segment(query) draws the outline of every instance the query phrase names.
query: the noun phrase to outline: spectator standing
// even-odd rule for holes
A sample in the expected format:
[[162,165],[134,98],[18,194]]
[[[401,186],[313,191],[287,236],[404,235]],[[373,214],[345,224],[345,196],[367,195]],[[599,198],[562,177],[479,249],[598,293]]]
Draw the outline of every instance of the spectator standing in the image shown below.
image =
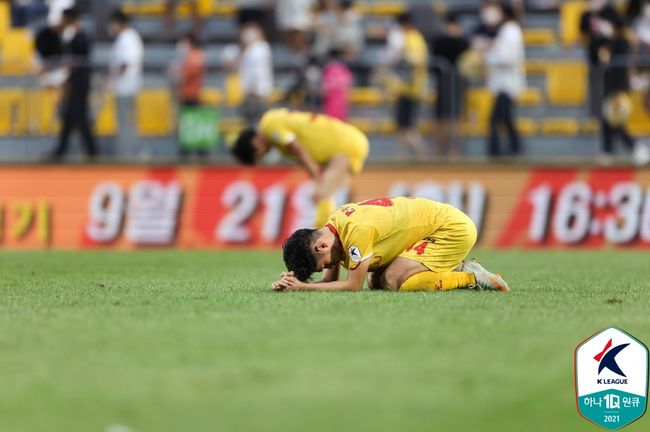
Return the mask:
[[488,71],[487,76],[487,86],[494,97],[494,103],[490,118],[488,148],[490,156],[497,156],[501,154],[499,134],[499,129],[501,125],[505,126],[509,138],[510,154],[515,155],[519,153],[521,149],[520,139],[516,126],[516,99],[525,86],[525,50],[522,30],[516,19],[514,9],[494,3],[487,12],[494,15],[501,23],[496,37],[491,45],[485,53],[485,59]]
[[352,85],[352,73],[348,67],[340,58],[341,53],[336,50],[332,50],[330,54],[330,59],[323,68],[322,77],[323,113],[330,116],[347,122],[348,114],[348,98],[350,89]]
[[607,165],[614,150],[614,141],[618,136],[629,151],[633,151],[636,143],[627,130],[625,124],[630,114],[630,102],[628,93],[630,89],[629,72],[628,64],[630,52],[630,45],[624,34],[625,26],[622,19],[618,18],[612,22],[613,26],[613,32],[612,37],[608,43],[600,47],[598,54],[599,60],[604,66],[604,100],[601,117],[602,148],[603,154],[599,160]]
[[273,75],[272,52],[269,44],[265,38],[261,28],[257,23],[251,22],[242,27],[240,36],[241,54],[238,59],[239,71],[243,96],[243,101],[241,107],[241,114],[248,125],[256,124],[265,110],[267,101],[273,88]]
[[432,50],[435,57],[435,73],[437,80],[437,92],[438,96],[434,107],[437,121],[433,131],[439,156],[449,154],[453,156],[458,155],[460,149],[458,121],[462,110],[465,87],[464,79],[459,70],[458,63],[459,59],[469,48],[469,42],[463,33],[463,28],[459,25],[456,15],[450,13],[445,20],[445,27],[443,35],[434,39],[432,46]]
[[420,102],[426,94],[428,87],[428,48],[423,36],[414,26],[410,14],[400,14],[397,19],[397,27],[392,30],[388,37],[388,49],[387,60],[397,75],[397,96],[395,108],[395,118],[398,130],[399,148],[398,152],[400,156],[404,156],[407,149],[413,151],[419,156],[428,156],[429,152],[417,128],[418,111]]
[[68,77],[65,83],[61,106],[62,118],[62,125],[59,136],[58,145],[50,157],[54,160],[60,160],[66,153],[71,132],[77,129],[80,133],[83,146],[88,156],[95,157],[96,149],[89,118],[89,97],[91,81],[90,56],[91,50],[91,44],[88,38],[80,26],[77,9],[71,8],[63,11],[63,28],[62,32],[64,63],[69,68]]
[[142,85],[142,70],[144,49],[141,37],[129,24],[129,18],[120,10],[116,10],[111,15],[109,32],[115,39],[112,49],[109,65],[108,82],[110,88],[116,95],[118,122],[117,144],[116,148],[121,156],[133,156],[136,143],[135,106],[135,99]]
[[178,97],[181,107],[187,107],[198,106],[200,103],[200,95],[203,83],[205,72],[205,62],[204,53],[200,45],[198,38],[195,33],[191,32],[183,36],[179,42],[179,50],[182,56],[179,70],[178,81]]
[[315,39],[313,49],[314,55],[321,58],[326,58],[331,50],[336,50],[342,53],[344,58],[349,61],[356,59],[362,50],[364,45],[364,34],[361,22],[361,17],[354,9],[354,4],[352,0],[321,0],[319,3],[319,9],[314,18],[314,23]]
[[48,24],[37,32],[35,39],[35,48],[37,55],[37,69],[40,83],[43,87],[53,89],[60,89],[67,78],[67,70],[62,66],[61,62],[63,54],[63,43],[61,37],[61,17],[55,22],[48,21]]
[[600,62],[598,53],[601,48],[609,43],[609,41],[613,34],[613,23],[621,18],[618,13],[610,4],[608,0],[590,0],[589,9],[581,16],[580,25],[580,30],[585,40],[589,70],[589,113],[593,117],[600,119],[603,99],[603,66]]
[[287,104],[297,106],[299,111],[321,112],[323,103],[323,67],[321,59],[315,56],[310,56],[304,66],[295,70],[295,78],[286,93],[284,99]]
[[308,32],[311,28],[312,19],[311,14],[311,8],[313,4],[313,0],[277,0],[276,7],[276,16],[278,28],[282,33],[287,44],[296,52],[305,56],[308,49]]

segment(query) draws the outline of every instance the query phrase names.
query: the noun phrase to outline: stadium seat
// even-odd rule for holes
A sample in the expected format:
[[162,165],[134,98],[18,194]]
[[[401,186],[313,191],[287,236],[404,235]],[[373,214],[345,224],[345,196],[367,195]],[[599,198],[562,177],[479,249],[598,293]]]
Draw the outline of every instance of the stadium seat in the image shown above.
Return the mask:
[[644,94],[640,92],[635,92],[631,94],[632,104],[632,112],[628,124],[631,133],[635,135],[650,135],[650,115],[644,105]]
[[368,118],[349,118],[349,123],[355,126],[359,129],[366,134],[370,134],[375,133],[378,129],[376,122],[372,119]]
[[[160,0],[154,0],[152,1],[127,1],[123,3],[122,7],[125,12],[131,15],[140,16],[159,16],[165,13],[165,2]],[[232,3],[224,3],[214,0],[198,0],[198,11],[200,16],[205,17],[214,14],[218,14],[226,16],[232,16],[236,10],[236,5]],[[175,13],[180,17],[186,17],[190,16],[191,12],[188,2],[182,1],[178,6]]]
[[556,37],[555,33],[552,29],[548,28],[532,28],[528,29],[524,29],[524,39],[525,45],[530,46],[544,46],[551,45],[556,43]]
[[225,80],[225,94],[226,104],[231,107],[236,107],[240,105],[243,98],[239,74],[233,73],[229,73]]
[[521,135],[528,137],[533,136],[538,133],[538,126],[535,119],[527,118],[517,118],[517,129]]
[[393,17],[406,11],[407,7],[403,2],[397,1],[388,2],[384,1],[385,2],[369,2],[361,3],[356,6],[359,11],[365,16],[388,17]]
[[351,105],[364,105],[377,106],[385,102],[385,98],[383,92],[375,88],[371,87],[357,87],[350,90],[349,98]]
[[98,135],[103,136],[112,136],[116,134],[118,130],[117,113],[115,95],[110,92],[106,92],[101,96],[102,100],[100,105],[100,109],[96,116],[95,123],[95,130]]
[[586,135],[594,135],[600,133],[600,122],[594,118],[589,119],[585,120],[581,123],[580,133]]
[[587,1],[582,1],[573,0],[561,2],[560,10],[560,31],[562,42],[565,46],[573,46],[581,40],[581,35],[579,27],[581,17],[587,7]]
[[466,113],[466,117],[463,123],[463,127],[466,134],[472,136],[481,136],[487,133],[489,116],[492,108],[493,100],[493,96],[487,89],[481,88],[475,88],[467,90],[465,106]]
[[138,95],[136,101],[136,121],[138,132],[141,136],[163,136],[171,134],[174,129],[174,123],[171,93],[166,89],[144,89]]
[[27,74],[33,70],[33,60],[34,46],[32,36],[28,29],[11,29],[5,35],[0,51],[0,74],[4,75],[19,76]]
[[25,90],[18,88],[0,88],[0,136],[7,135],[21,135],[27,132],[27,100]]
[[8,2],[4,1],[0,3],[0,46],[3,42],[4,38],[6,34],[10,29],[11,24],[10,11],[10,7]]
[[39,135],[52,135],[58,132],[60,125],[59,117],[57,112],[61,95],[60,91],[53,89],[39,89],[28,91],[26,95],[27,99],[27,104],[29,116],[28,123],[28,132]]
[[234,135],[238,134],[240,130],[244,127],[244,123],[242,119],[238,117],[234,118],[221,118],[219,124],[221,133],[225,135]]
[[201,104],[211,106],[216,106],[222,103],[223,99],[223,95],[222,91],[218,88],[203,88],[200,94],[200,98]]
[[548,61],[543,59],[530,59],[526,61],[525,70],[527,75],[544,75],[547,73]]
[[541,132],[543,135],[560,136],[577,136],[580,131],[580,125],[578,121],[572,118],[547,118],[542,120],[541,125]]
[[542,92],[539,88],[535,87],[528,87],[519,95],[518,102],[521,106],[532,107],[538,106],[542,105],[543,100],[543,96]]
[[574,61],[549,64],[547,74],[547,96],[548,102],[552,105],[579,106],[586,104],[587,90],[587,66],[582,62]]

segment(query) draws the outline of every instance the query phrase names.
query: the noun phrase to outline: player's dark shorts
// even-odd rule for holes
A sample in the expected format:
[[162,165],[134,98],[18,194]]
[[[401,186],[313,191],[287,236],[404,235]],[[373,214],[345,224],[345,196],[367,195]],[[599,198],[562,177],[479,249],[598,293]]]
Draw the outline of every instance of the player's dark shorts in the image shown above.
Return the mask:
[[404,96],[399,96],[396,102],[396,110],[395,114],[396,118],[396,122],[399,130],[412,129],[415,127],[418,114],[419,103],[418,100]]

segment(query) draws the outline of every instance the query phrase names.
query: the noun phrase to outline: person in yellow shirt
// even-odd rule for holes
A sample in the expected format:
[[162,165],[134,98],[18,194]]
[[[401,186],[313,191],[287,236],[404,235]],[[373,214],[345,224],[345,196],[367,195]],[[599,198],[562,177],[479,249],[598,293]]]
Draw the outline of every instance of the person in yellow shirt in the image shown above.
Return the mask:
[[410,14],[404,13],[397,16],[397,30],[400,34],[396,38],[398,42],[394,44],[397,50],[393,63],[393,69],[395,73],[397,96],[395,108],[395,119],[398,131],[400,148],[400,154],[404,154],[407,149],[413,151],[419,156],[429,156],[429,151],[422,138],[417,127],[418,112],[420,103],[426,95],[428,88],[428,46],[423,36],[413,24]]
[[323,226],[330,214],[335,210],[332,196],[336,191],[349,183],[351,175],[359,173],[363,168],[369,149],[368,139],[359,129],[342,121],[325,115],[284,109],[271,109],[264,114],[256,128],[247,128],[241,131],[231,150],[236,159],[247,165],[254,165],[272,148],[276,148],[286,157],[298,161],[315,181],[316,187],[313,199],[316,204],[316,226]]
[[[319,229],[300,229],[293,233],[283,244],[283,256],[287,269],[273,285],[274,289],[280,291],[304,290],[309,291],[356,291],[362,289],[367,275],[370,288],[400,291],[441,291],[461,288],[490,290],[506,292],[510,289],[501,276],[488,272],[476,260],[464,261],[477,240],[477,230],[470,218],[453,206],[421,198],[380,198],[344,205],[331,215],[327,224]],[[339,281],[339,273],[341,266],[349,270],[347,279]],[[321,281],[310,282],[312,273],[323,271]]]

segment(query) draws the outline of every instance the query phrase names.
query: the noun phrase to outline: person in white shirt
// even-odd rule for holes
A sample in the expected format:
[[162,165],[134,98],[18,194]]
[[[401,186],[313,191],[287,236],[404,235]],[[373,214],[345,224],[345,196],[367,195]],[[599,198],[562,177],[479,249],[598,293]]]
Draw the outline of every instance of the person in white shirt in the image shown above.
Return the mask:
[[115,39],[109,64],[108,86],[116,96],[118,119],[117,149],[120,156],[133,156],[137,141],[135,122],[135,98],[142,86],[142,71],[144,48],[140,35],[129,24],[129,18],[121,10],[117,10],[111,15],[109,32]]
[[517,97],[525,87],[525,49],[522,30],[516,19],[514,9],[502,6],[495,1],[484,10],[485,18],[492,23],[501,23],[496,37],[485,53],[485,61],[487,65],[487,87],[494,96],[494,103],[490,119],[490,129],[488,141],[488,151],[491,156],[497,156],[501,154],[499,134],[499,129],[501,125],[505,126],[509,138],[510,154],[515,155],[521,151],[520,137],[516,128],[515,113]]
[[240,34],[240,47],[232,46],[226,48],[222,54],[223,61],[232,69],[236,69],[239,75],[243,100],[239,111],[247,125],[255,125],[266,110],[266,103],[273,88],[273,68],[271,47],[265,38],[261,28],[256,22],[249,22],[242,27]]

